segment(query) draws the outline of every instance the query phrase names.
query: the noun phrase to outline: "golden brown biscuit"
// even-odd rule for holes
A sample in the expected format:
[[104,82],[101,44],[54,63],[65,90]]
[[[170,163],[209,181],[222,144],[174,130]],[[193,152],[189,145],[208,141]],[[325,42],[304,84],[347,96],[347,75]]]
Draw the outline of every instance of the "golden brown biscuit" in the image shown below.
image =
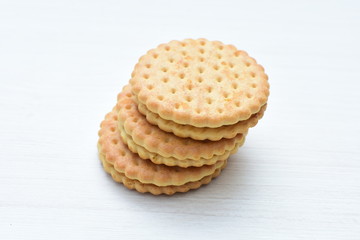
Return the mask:
[[227,151],[231,151],[235,148],[237,144],[243,141],[244,134],[237,134],[234,138],[228,139],[222,139],[218,141],[208,141],[210,140],[200,141],[194,140],[190,138],[182,138],[178,137],[173,134],[163,131],[159,128],[151,124],[147,121],[145,116],[138,111],[136,102],[134,100],[130,86],[125,86],[122,92],[118,96],[118,102],[117,107],[119,111],[119,123],[125,130],[126,134],[130,135],[133,141],[138,145],[143,147],[148,151],[166,157],[173,157],[180,160],[189,159],[198,160],[202,158],[209,159],[216,155],[223,155]]
[[209,127],[213,128],[225,125],[231,125],[249,118],[253,114],[257,113],[267,101],[269,93],[268,78],[262,66],[260,65],[244,51],[240,51],[232,45],[226,45],[217,41],[187,39],[183,41],[172,41],[149,51],[140,58],[133,71],[131,80],[132,90],[139,102],[145,105],[148,110],[159,115],[163,119],[170,120],[179,124],[191,125],[197,127]]
[[172,195],[177,192],[186,192],[192,189],[196,189],[203,185],[208,184],[211,180],[219,175],[222,169],[226,167],[226,161],[222,168],[216,170],[213,174],[205,177],[198,181],[190,182],[183,185],[177,186],[164,186],[160,187],[153,184],[144,184],[137,180],[127,178],[124,174],[119,172],[114,169],[114,167],[101,157],[101,161],[106,172],[110,174],[114,180],[114,181],[122,183],[129,189],[134,189],[139,192],[144,193],[148,192],[154,195],[166,194],[167,195]]
[[164,157],[158,154],[147,151],[146,149],[136,144],[128,134],[127,135],[122,126],[119,126],[119,130],[123,141],[128,147],[131,151],[138,154],[141,158],[150,160],[156,164],[164,164],[168,166],[177,166],[185,168],[193,166],[196,167],[200,167],[204,165],[212,165],[219,161],[223,161],[227,159],[230,155],[236,153],[239,147],[241,147],[245,141],[245,136],[242,141],[237,144],[234,149],[230,151],[226,151],[223,155],[214,155],[212,158],[208,159],[201,158],[197,160],[190,159],[186,159],[180,160],[173,157]]
[[130,151],[122,141],[118,128],[117,117],[117,110],[115,107],[111,113],[107,114],[105,119],[101,124],[101,128],[99,132],[99,139],[98,144],[100,157],[113,166],[118,172],[123,174],[129,179],[137,180],[142,183],[147,184],[153,184],[157,186],[174,186],[183,185],[189,182],[198,181],[205,177],[213,174],[216,170],[221,168],[225,164],[224,161],[219,161],[212,165],[206,165],[202,167],[191,167],[187,168],[175,167],[171,167],[164,165],[157,165],[148,160],[145,160],[141,158],[136,154]]
[[267,105],[262,106],[259,112],[252,115],[249,119],[241,121],[235,124],[231,125],[227,125],[216,128],[212,128],[206,127],[200,128],[189,125],[184,125],[178,124],[172,121],[163,119],[158,115],[148,110],[142,103],[138,103],[138,109],[142,114],[146,116],[147,121],[154,125],[156,125],[164,131],[173,133],[177,136],[184,138],[188,138],[189,137],[195,140],[206,140],[217,141],[223,138],[231,138],[235,137],[238,133],[247,133],[248,129],[255,126],[258,122],[263,116]]

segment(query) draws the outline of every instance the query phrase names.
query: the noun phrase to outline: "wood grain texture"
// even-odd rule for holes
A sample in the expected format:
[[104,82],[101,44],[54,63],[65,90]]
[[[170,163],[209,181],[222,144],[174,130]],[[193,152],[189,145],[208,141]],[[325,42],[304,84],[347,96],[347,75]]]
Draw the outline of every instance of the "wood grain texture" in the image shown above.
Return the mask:
[[[166,1],[138,1],[122,3],[114,1],[60,1],[52,3],[45,1],[0,1],[0,239],[193,239],[197,238],[220,239],[324,239],[360,240],[360,108],[360,72],[359,68],[360,50],[360,4],[356,1],[241,2],[237,1],[185,1],[170,3]],[[99,125],[104,116],[114,105],[117,94],[129,79],[133,66],[141,55],[159,43],[188,37],[201,37],[233,44],[246,51],[263,65],[270,78],[271,92],[267,112],[257,127],[250,131],[245,145],[231,160],[221,176],[207,186],[191,192],[170,197],[143,195],[126,189],[113,181],[103,170],[97,155],[96,144]]]

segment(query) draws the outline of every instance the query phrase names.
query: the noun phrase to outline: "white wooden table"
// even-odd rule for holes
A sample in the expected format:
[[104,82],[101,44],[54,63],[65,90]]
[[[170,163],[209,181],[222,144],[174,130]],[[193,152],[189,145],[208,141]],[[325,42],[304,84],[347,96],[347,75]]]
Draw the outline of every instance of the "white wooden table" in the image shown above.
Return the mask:
[[[110,1],[2,1],[0,3],[0,239],[193,239],[197,238],[218,239],[360,239],[360,66],[360,1],[271,1],[265,2],[243,1]],[[232,159],[223,174],[209,185],[198,190],[169,197],[163,196],[157,197],[128,190],[113,181],[103,170],[98,159],[96,145],[99,125],[104,116],[115,105],[116,95],[127,81],[138,58],[149,49],[172,39],[182,39],[202,37],[233,44],[246,51],[263,65],[270,78],[271,88],[268,110],[258,126],[250,131],[246,144]]]

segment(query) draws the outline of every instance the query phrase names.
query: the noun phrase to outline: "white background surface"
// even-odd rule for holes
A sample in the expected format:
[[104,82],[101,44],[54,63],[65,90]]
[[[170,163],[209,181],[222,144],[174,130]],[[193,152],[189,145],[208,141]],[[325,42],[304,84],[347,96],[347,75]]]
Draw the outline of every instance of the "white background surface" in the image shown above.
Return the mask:
[[[360,82],[360,6],[358,1],[270,1],[266,2],[240,1],[73,1],[6,1],[0,0],[0,239],[189,239],[193,238],[230,239],[360,239],[360,128],[359,124]],[[209,185],[198,190],[170,197],[139,194],[115,183],[103,170],[98,159],[96,145],[99,125],[105,114],[114,106],[117,94],[128,80],[136,60],[149,49],[173,39],[202,37],[233,44],[246,51],[264,66],[270,78],[271,90],[268,109],[264,118],[249,134],[246,144],[232,159],[223,174]]]

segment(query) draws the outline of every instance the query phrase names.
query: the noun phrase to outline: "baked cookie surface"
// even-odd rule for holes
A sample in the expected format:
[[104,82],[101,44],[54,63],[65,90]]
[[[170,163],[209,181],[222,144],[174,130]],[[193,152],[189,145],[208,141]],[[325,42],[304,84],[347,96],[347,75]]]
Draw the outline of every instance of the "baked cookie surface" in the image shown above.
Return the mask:
[[239,50],[232,45],[226,45],[217,41],[187,39],[183,41],[172,41],[149,51],[140,58],[133,71],[131,80],[132,90],[139,102],[145,105],[148,110],[159,115],[162,119],[169,120],[179,124],[191,125],[197,127],[209,127],[214,128],[226,125],[231,125],[243,120],[260,111],[261,107],[267,102],[269,91],[268,78],[264,71],[263,67],[245,52]]

